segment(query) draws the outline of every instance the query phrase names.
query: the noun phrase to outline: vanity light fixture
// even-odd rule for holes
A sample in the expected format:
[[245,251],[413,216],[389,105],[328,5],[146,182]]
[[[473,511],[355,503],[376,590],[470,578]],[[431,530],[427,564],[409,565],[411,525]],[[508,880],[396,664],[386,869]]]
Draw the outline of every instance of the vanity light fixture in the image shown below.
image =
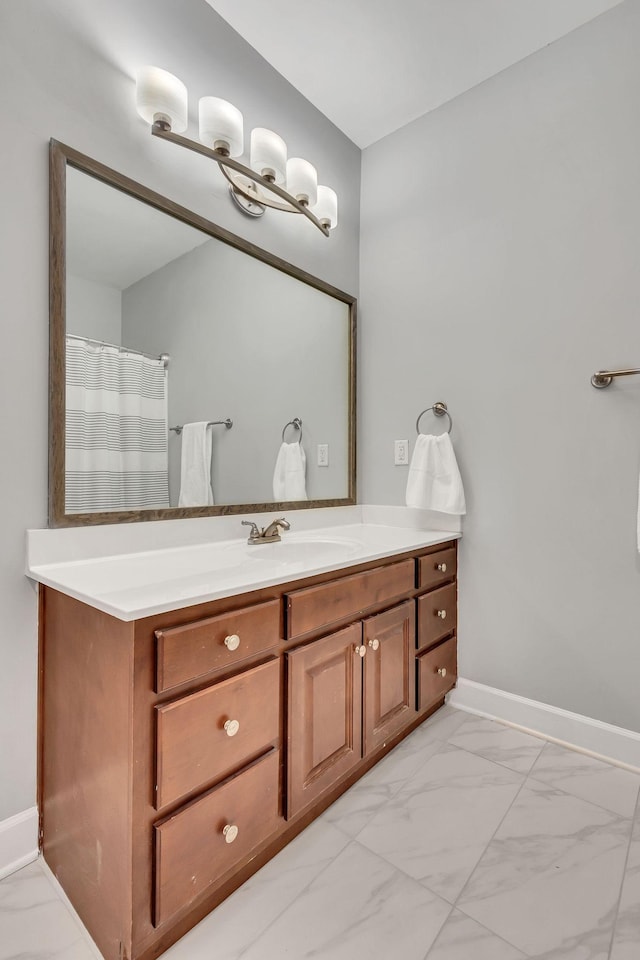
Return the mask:
[[199,102],[199,142],[180,135],[188,126],[188,96],[186,87],[177,77],[157,67],[145,66],[137,72],[136,104],[138,112],[151,127],[152,134],[213,159],[229,183],[231,196],[243,212],[255,217],[263,215],[267,207],[291,213],[304,214],[326,237],[337,224],[337,196],[331,188],[317,183],[317,173],[312,164],[301,158],[287,158],[287,148],[284,140],[271,130],[258,127],[251,131],[249,167],[236,159],[244,153],[243,113],[227,101],[211,96],[202,97]]

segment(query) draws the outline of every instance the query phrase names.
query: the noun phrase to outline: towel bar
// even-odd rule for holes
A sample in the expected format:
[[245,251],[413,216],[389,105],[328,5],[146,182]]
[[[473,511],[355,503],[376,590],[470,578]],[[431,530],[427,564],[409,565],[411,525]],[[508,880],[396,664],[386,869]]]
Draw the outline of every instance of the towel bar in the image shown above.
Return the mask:
[[640,368],[633,368],[614,371],[597,371],[591,378],[591,384],[598,389],[604,388],[610,385],[614,378],[622,376],[636,375],[640,373]]
[[[226,429],[231,429],[233,425],[233,419],[228,418],[220,421],[210,421],[207,425],[208,427],[216,425],[225,425]],[[181,435],[183,429],[183,425],[177,425],[168,429],[174,432],[178,435]]]
[[430,411],[433,411],[434,415],[441,417],[442,416],[447,416],[449,423],[447,433],[451,434],[452,424],[452,418],[448,411],[446,403],[438,401],[431,406],[422,411],[419,415],[416,422],[416,430],[417,434],[420,434],[420,428],[419,426],[420,420],[424,414]]

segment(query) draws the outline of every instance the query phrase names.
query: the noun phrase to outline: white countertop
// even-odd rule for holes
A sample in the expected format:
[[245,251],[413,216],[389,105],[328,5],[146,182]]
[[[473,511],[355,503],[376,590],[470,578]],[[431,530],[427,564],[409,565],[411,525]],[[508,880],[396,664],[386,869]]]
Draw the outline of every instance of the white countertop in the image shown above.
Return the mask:
[[[283,533],[281,543],[248,545],[245,538],[223,539],[121,553],[49,562],[36,537],[28,552],[27,576],[127,622],[154,614],[231,596],[368,562],[459,538],[460,532],[408,527],[405,514],[397,525],[389,522],[389,510],[382,516],[386,523],[356,522],[326,525]],[[60,531],[29,531],[34,534],[56,534]],[[348,519],[362,519],[353,513]],[[262,526],[269,521],[257,518]],[[290,513],[293,528],[295,514]],[[71,536],[74,531],[63,531]]]

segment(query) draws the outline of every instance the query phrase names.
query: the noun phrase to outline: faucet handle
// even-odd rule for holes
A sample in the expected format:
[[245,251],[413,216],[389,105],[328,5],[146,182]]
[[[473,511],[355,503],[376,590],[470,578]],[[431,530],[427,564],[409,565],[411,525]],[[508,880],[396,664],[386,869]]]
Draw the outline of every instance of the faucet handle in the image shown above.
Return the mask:
[[241,521],[241,525],[246,525],[251,527],[249,538],[250,541],[260,538],[260,531],[258,527],[255,522],[247,521]]

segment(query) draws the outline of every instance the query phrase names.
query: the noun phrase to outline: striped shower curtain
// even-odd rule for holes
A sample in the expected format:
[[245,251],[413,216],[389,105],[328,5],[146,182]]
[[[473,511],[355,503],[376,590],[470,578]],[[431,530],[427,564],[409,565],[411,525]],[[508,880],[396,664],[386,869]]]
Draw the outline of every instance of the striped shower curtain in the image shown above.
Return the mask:
[[163,361],[115,347],[67,335],[66,342],[66,512],[73,513],[160,508],[169,507],[168,469],[167,372]]

